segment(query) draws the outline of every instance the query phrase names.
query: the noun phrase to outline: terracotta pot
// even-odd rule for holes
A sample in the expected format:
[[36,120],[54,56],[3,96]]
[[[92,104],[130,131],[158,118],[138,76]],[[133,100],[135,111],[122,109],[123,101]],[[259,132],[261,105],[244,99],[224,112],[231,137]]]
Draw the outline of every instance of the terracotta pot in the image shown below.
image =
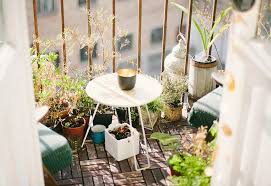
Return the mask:
[[72,148],[72,149],[77,150],[80,146],[82,142],[85,132],[86,123],[84,118],[83,120],[85,122],[79,127],[72,128],[68,127],[66,127],[62,125],[63,129],[63,134],[68,140]]
[[68,106],[66,109],[59,112],[55,112],[54,115],[55,113],[55,118],[61,118],[62,119],[67,117],[71,111],[72,110],[71,106]]
[[166,120],[174,122],[175,121],[177,121],[181,119],[182,115],[182,108],[181,106],[177,107],[171,107],[167,105],[165,105],[163,111],[164,109],[165,118]]

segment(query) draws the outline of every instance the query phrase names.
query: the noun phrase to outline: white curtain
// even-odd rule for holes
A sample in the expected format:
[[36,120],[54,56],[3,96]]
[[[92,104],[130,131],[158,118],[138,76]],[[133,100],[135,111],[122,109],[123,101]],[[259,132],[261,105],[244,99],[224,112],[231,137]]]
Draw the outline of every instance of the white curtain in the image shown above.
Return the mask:
[[253,9],[245,13],[240,13],[234,12],[233,18],[233,24],[230,35],[229,52],[227,60],[226,70],[228,79],[227,84],[224,88],[223,99],[221,109],[219,135],[217,147],[217,153],[212,181],[212,185],[219,186],[267,186],[271,185],[270,171],[271,163],[271,44],[254,39],[257,23],[260,1],[258,0]]
[[1,27],[0,32],[0,61],[0,148],[0,186],[40,186],[44,185],[40,150],[35,120],[33,116],[34,108],[34,100],[32,80],[31,64],[29,54],[29,46],[27,28],[25,4],[25,0],[0,0],[2,10],[0,10],[0,23]]

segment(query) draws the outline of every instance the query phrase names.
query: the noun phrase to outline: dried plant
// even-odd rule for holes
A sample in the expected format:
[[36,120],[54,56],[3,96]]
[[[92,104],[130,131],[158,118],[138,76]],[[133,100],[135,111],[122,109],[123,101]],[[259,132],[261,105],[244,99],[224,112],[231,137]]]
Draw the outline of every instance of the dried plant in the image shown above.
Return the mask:
[[[90,78],[99,74],[103,73],[107,70],[109,62],[111,62],[113,58],[120,59],[122,55],[118,52],[112,52],[112,40],[107,38],[107,36],[111,31],[112,20],[117,18],[110,14],[107,10],[103,9],[97,9],[99,10],[92,11],[84,10],[88,19],[92,30],[91,35],[85,34],[80,33],[77,27],[70,28],[66,27],[63,33],[58,34],[55,39],[50,39],[42,40],[33,36],[34,43],[39,43],[42,49],[43,49],[41,53],[45,53],[51,50],[62,46],[65,40],[66,46],[67,56],[69,61],[69,57],[77,46],[80,46],[80,48],[88,47],[91,56],[96,44],[99,43],[100,50],[96,54],[102,58],[102,63],[96,64],[91,67],[93,71],[89,74]],[[117,42],[121,42],[121,48],[129,44],[129,40],[125,38],[128,32],[118,27],[116,29],[116,35],[114,39],[115,46]],[[34,45],[34,50],[36,50],[35,47]]]
[[163,88],[162,97],[162,101],[167,105],[173,107],[178,107],[181,103],[181,98],[182,94],[186,92],[188,88],[187,77],[185,76],[181,78],[176,79],[172,79],[166,74],[162,74],[162,82]]

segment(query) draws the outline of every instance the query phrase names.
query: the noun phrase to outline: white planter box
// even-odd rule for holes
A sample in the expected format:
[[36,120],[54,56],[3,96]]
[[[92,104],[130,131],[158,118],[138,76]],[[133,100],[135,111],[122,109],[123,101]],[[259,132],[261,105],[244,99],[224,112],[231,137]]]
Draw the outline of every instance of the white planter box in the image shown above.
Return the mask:
[[[139,154],[139,135],[138,131],[129,125],[127,124],[117,124],[105,130],[105,147],[106,151],[110,153],[117,161],[121,161],[128,158],[132,157],[135,155]],[[130,137],[124,139],[118,140],[111,134],[108,132],[115,128],[119,128],[121,126],[125,126],[125,125],[129,127],[132,134]]]

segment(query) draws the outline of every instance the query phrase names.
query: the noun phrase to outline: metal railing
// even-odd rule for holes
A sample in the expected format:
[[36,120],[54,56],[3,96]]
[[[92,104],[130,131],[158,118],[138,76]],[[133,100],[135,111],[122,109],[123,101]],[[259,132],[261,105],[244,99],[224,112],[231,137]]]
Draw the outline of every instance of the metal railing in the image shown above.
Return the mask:
[[[167,32],[167,28],[168,10],[169,0],[164,0],[163,28],[162,42],[161,63],[161,73],[164,69],[164,63],[166,51]],[[184,75],[188,73],[189,57],[190,40],[191,32],[191,26],[193,6],[193,0],[189,0],[189,6],[188,8],[189,12],[187,18],[186,42],[186,47],[187,51],[185,61]],[[141,33],[142,27],[142,0],[138,0],[138,29],[137,38],[138,42],[137,49],[137,64],[139,70],[141,66],[141,41],[142,31]],[[67,56],[66,51],[65,32],[64,34],[65,26],[65,21],[64,12],[65,14],[64,5],[64,0],[59,0],[61,8],[61,27],[63,42],[62,46],[63,58],[63,63],[64,73],[67,74]],[[114,18],[112,20],[112,50],[113,54],[112,63],[112,69],[114,73],[116,69],[116,60],[115,56],[116,48],[115,44],[116,28],[116,22],[115,18],[116,14],[116,1],[112,0],[112,14]],[[37,14],[37,1],[33,0],[33,8],[34,28],[34,32],[35,38],[39,38],[39,34]],[[88,36],[91,37],[91,32],[90,15],[89,15],[91,4],[91,0],[86,0],[86,4],[88,12]],[[217,0],[213,0],[212,21],[212,27],[216,18]],[[93,63],[92,58],[92,52],[90,48],[88,48],[88,68],[91,72]],[[40,52],[40,48],[39,43],[40,42],[34,41],[34,46],[35,44],[37,54],[41,53]],[[182,12],[180,20],[180,31],[184,23],[184,13]],[[210,47],[210,55],[212,50]]]

